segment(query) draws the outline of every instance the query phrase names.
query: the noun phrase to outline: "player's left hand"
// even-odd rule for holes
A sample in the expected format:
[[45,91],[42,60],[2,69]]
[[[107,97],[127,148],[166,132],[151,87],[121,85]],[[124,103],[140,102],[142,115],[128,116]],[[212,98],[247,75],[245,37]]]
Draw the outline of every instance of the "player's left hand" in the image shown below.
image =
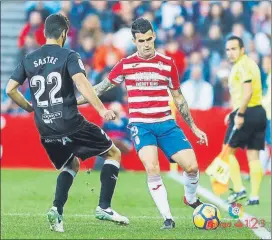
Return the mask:
[[110,110],[106,110],[108,109],[104,110],[100,112],[99,111],[100,116],[106,120],[114,120],[116,117],[115,113],[113,112],[115,111]]
[[243,126],[244,122],[244,117],[243,117],[236,115],[234,119],[234,124],[237,130],[238,129],[239,129]]
[[198,141],[199,144],[203,144],[205,143],[207,147],[208,145],[208,139],[206,134],[198,128],[197,127],[193,127],[195,128],[192,128],[192,130],[196,137],[198,137],[199,140]]

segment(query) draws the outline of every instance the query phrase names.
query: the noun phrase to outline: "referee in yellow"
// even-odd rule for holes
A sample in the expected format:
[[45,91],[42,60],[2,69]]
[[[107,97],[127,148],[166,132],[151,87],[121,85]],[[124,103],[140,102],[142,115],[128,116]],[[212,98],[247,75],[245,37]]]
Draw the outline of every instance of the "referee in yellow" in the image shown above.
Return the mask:
[[261,163],[259,159],[259,151],[264,149],[265,143],[266,117],[266,113],[262,105],[262,88],[261,83],[260,70],[256,63],[246,55],[243,42],[241,38],[234,36],[232,36],[227,39],[226,46],[226,54],[229,61],[233,64],[229,78],[229,85],[232,105],[233,109],[232,113],[228,117],[228,127],[224,142],[225,144],[234,125],[237,130],[233,136],[230,143],[229,161],[230,165],[230,175],[233,185],[233,193],[229,196],[228,201],[230,204],[247,197],[246,189],[243,185],[241,176],[239,163],[235,157],[236,148],[246,148],[247,159],[249,163],[250,175],[251,193],[246,205],[259,205],[259,190],[263,174],[263,171]]

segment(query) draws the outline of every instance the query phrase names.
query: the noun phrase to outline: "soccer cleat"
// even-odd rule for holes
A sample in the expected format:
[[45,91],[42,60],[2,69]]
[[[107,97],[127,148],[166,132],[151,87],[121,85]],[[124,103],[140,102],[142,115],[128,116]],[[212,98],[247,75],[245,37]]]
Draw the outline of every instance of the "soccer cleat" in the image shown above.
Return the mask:
[[231,189],[230,189],[232,192],[228,198],[227,201],[230,204],[237,202],[239,200],[241,200],[247,197],[246,191],[244,190],[243,190],[239,192],[235,192]]
[[100,220],[106,220],[118,223],[119,224],[128,225],[129,223],[129,219],[127,217],[123,216],[122,216],[115,211],[110,208],[104,209],[98,206],[96,209],[95,217]]
[[249,199],[246,203],[247,206],[259,205],[259,200],[258,199],[254,200]]
[[56,207],[52,207],[47,214],[47,218],[49,222],[51,230],[57,232],[64,232],[63,223],[63,219],[62,215],[59,214]]
[[189,206],[193,208],[194,209],[198,207],[200,205],[204,203],[200,201],[198,197],[196,201],[197,202],[195,202],[191,204],[187,201],[186,197],[184,195],[184,204]]
[[173,219],[166,219],[163,224],[163,226],[159,229],[171,229],[175,228],[175,223]]

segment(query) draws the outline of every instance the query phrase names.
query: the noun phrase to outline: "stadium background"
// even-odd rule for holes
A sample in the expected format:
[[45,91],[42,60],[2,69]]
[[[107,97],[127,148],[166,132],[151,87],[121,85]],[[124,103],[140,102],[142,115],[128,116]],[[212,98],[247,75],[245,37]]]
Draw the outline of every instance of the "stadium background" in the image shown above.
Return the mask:
[[[225,116],[230,110],[230,106],[227,79],[231,67],[226,60],[224,52],[224,41],[228,36],[233,34],[242,38],[248,55],[256,61],[261,68],[263,93],[266,94],[268,75],[271,71],[271,3],[267,1],[235,1],[231,2],[225,1],[114,1],[26,1],[3,1],[1,5],[1,117],[2,139],[1,143],[3,152],[1,163],[2,167],[27,168],[53,168],[40,144],[38,133],[33,122],[33,114],[29,114],[17,107],[5,94],[5,87],[11,73],[24,54],[31,52],[45,42],[43,34],[43,23],[45,18],[52,13],[60,12],[68,17],[71,23],[69,34],[65,47],[71,48],[79,52],[85,65],[90,83],[95,84],[100,82],[117,61],[135,51],[131,40],[130,25],[135,18],[143,16],[149,19],[152,23],[157,36],[156,43],[157,50],[174,58],[180,74],[180,80],[184,94],[189,103],[193,116],[199,127],[207,133],[209,140],[209,147],[196,145],[196,140],[181,118],[177,115],[177,121],[182,127],[195,148],[201,170],[205,169],[212,160],[220,151],[226,127],[223,122]],[[125,87],[121,85],[105,94],[101,99],[107,104],[117,101],[121,103],[126,113],[126,98]],[[144,170],[133,149],[128,153],[123,155],[123,168],[131,170]],[[86,105],[79,108],[85,117],[99,125],[103,124],[101,119],[92,107]],[[237,154],[243,171],[248,171],[245,155],[241,151]],[[169,165],[164,156],[160,153],[161,170],[169,170]],[[30,97],[27,80],[21,89],[28,100]],[[82,164],[86,168],[93,168],[94,158]]]

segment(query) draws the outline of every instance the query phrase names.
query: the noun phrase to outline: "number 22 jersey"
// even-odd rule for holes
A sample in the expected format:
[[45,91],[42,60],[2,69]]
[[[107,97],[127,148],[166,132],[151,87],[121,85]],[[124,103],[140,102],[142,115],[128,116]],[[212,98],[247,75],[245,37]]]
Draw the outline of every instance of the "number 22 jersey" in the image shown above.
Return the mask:
[[46,44],[33,52],[26,55],[18,65],[11,76],[11,78],[22,85],[26,79],[28,79],[31,95],[32,103],[35,114],[35,121],[40,134],[43,137],[57,137],[70,134],[78,130],[83,122],[84,118],[78,111],[76,99],[74,91],[74,86],[72,76],[78,73],[82,73],[86,75],[83,63],[80,58],[79,54],[72,50],[66,49],[54,44]]

